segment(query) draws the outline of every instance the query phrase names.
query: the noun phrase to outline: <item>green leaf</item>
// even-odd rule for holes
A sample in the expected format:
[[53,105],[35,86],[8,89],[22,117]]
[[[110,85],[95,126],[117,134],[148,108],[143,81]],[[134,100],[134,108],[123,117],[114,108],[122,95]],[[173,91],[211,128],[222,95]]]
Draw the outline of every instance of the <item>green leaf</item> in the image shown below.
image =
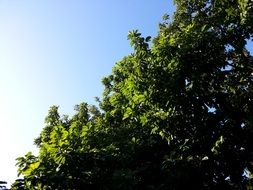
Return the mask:
[[141,94],[137,95],[139,94],[135,94],[133,97],[133,101],[135,104],[139,104],[145,101],[145,96]]
[[132,115],[132,109],[129,107],[128,106],[124,114],[123,119],[124,120],[128,118]]
[[37,162],[30,164],[29,167],[22,172],[23,175],[29,175],[40,166],[40,162]]
[[201,32],[204,32],[206,30],[207,26],[208,25],[203,25],[201,28]]
[[140,120],[143,127],[148,121],[148,120],[147,116],[143,115],[140,117]]

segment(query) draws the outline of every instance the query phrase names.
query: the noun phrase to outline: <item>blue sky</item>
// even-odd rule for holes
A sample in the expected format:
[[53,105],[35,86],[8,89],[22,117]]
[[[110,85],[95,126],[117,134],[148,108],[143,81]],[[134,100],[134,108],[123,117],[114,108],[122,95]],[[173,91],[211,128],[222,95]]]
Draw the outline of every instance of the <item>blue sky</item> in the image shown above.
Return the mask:
[[0,142],[0,180],[11,181],[16,178],[15,158],[23,155],[30,150],[35,151],[32,140],[38,136],[44,124],[44,119],[50,106],[59,105],[61,114],[72,114],[74,105],[83,101],[94,103],[94,96],[100,97],[102,92],[101,78],[110,73],[113,65],[123,57],[132,51],[127,38],[128,31],[137,29],[145,35],[156,36],[159,22],[165,13],[172,13],[173,9],[172,0],[109,0],[105,1],[99,0],[45,0],[41,1],[27,0],[0,0],[0,89],[0,127],[1,131]]

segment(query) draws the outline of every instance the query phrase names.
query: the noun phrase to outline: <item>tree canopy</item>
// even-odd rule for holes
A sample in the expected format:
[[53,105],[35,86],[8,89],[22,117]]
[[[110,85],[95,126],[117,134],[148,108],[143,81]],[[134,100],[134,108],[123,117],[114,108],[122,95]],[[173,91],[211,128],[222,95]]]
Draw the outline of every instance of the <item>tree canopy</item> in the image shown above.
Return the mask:
[[40,135],[35,141],[40,151],[38,157],[29,152],[23,157],[17,158],[18,172],[24,177],[18,180],[12,185],[12,189],[163,189],[176,190],[187,189],[216,190],[220,189],[243,190],[252,189],[253,157],[253,59],[246,47],[247,42],[253,38],[253,0],[175,0],[176,10],[171,21],[167,14],[159,25],[158,35],[151,40],[151,37],[144,37],[136,30],[129,33],[128,37],[134,53],[126,56],[113,67],[111,74],[103,79],[104,91],[98,108],[83,102],[75,107],[76,113],[71,117],[59,115],[57,106],[52,106],[45,120],[45,126]]

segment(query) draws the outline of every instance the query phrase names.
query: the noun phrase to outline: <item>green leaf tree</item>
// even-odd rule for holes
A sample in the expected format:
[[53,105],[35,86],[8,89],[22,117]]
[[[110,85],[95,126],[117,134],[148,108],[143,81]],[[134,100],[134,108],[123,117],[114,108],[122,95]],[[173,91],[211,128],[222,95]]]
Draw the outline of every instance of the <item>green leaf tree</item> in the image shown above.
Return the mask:
[[253,3],[249,0],[175,0],[176,11],[171,22],[166,14],[163,22],[159,24],[159,34],[151,41],[151,37],[144,37],[136,30],[129,33],[128,37],[133,48],[133,53],[125,57],[114,66],[111,74],[103,79],[104,90],[99,108],[82,103],[75,108],[76,114],[70,118],[59,116],[58,107],[52,106],[46,119],[46,125],[41,134],[34,142],[40,150],[39,156],[35,156],[29,153],[24,157],[18,158],[19,173],[25,176],[23,180],[16,183],[27,189],[168,189],[172,190],[191,189],[215,190],[219,189],[238,190],[252,190],[253,156],[253,116],[253,59],[246,47],[247,42],[253,38]]

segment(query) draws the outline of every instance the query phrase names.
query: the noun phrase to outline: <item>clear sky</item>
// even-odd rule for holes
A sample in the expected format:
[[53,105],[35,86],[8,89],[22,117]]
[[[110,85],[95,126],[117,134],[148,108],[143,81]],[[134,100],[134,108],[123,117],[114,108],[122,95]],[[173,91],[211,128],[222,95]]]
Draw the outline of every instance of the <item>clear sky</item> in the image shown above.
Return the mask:
[[94,104],[94,96],[100,97],[102,92],[101,78],[110,73],[113,65],[124,56],[130,53],[131,49],[127,37],[128,31],[138,29],[144,36],[149,35],[153,36],[157,35],[158,24],[164,13],[172,13],[173,9],[172,0],[77,0],[45,0],[41,1],[27,0],[0,0],[0,127],[0,180],[13,181],[16,177],[15,158],[23,155],[30,150],[34,151],[33,141],[39,134],[44,124],[44,119],[50,106],[59,105],[61,114],[72,114],[74,105],[83,101]]

